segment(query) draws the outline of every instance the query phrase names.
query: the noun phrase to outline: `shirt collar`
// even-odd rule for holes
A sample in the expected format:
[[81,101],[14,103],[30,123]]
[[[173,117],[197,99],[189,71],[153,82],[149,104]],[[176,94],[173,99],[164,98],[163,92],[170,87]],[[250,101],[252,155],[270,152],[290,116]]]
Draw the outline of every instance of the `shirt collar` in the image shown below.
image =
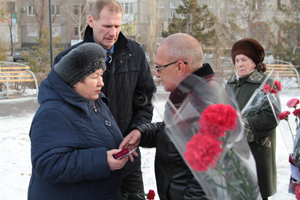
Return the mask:
[[[109,51],[113,54],[114,52],[114,48],[115,44],[114,44]],[[93,37],[93,41],[96,43],[97,43],[94,38],[94,36],[91,37]],[[107,62],[109,58],[106,56],[106,60],[105,61]],[[104,49],[105,51],[106,54],[108,50]]]
[[[114,53],[115,49],[115,43],[110,49],[109,51],[112,53]],[[98,43],[96,42],[95,39],[93,34],[93,39],[96,44]],[[108,50],[104,49],[105,53],[107,53],[107,51]]]

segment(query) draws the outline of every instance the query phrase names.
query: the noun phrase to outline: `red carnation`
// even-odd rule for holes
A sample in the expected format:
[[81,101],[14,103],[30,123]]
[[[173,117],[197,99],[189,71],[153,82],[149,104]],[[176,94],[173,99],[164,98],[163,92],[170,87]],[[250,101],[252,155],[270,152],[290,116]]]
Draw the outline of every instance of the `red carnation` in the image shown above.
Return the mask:
[[296,199],[299,200],[300,200],[300,185],[297,185],[295,188]]
[[263,89],[264,93],[270,93],[274,90],[270,85],[266,84],[265,84],[262,89]]
[[294,116],[298,117],[300,114],[300,109],[295,109],[293,112]]
[[199,120],[199,125],[201,122],[200,128],[201,129],[199,129],[197,134],[207,134],[211,136],[209,137],[213,137],[211,138],[217,140],[218,138],[223,137],[226,135],[224,129],[224,127],[211,124],[211,122],[203,120],[200,122]]
[[288,120],[288,115],[289,117],[290,113],[289,111],[285,111],[279,114],[279,119],[282,120]]
[[148,195],[146,199],[153,200],[154,200],[155,194],[154,190],[152,190],[150,189],[148,193]]
[[275,81],[274,84],[275,85],[275,89],[277,89],[277,91],[281,91],[283,87],[280,81]]
[[270,92],[273,93],[277,94],[277,90],[274,89]]
[[191,139],[186,145],[186,152],[184,152],[184,157],[191,167],[196,171],[207,171],[208,166],[210,165],[212,169],[214,168],[220,156],[223,149],[221,148],[222,142],[222,141],[213,139],[210,135],[196,134]]
[[299,103],[299,99],[295,98],[292,98],[292,99],[288,101],[286,105],[290,108],[294,107],[296,110],[296,108]]
[[218,104],[214,104],[216,105],[211,105],[209,106],[202,112],[201,117],[199,121],[200,129],[199,131],[204,134],[206,133],[210,134],[210,135],[214,133],[214,139],[216,139],[222,136],[224,136],[224,132],[233,129],[236,123],[237,115],[237,113],[235,109],[230,105]]
[[294,153],[290,153],[289,156],[289,163],[297,167],[297,159],[295,154]]

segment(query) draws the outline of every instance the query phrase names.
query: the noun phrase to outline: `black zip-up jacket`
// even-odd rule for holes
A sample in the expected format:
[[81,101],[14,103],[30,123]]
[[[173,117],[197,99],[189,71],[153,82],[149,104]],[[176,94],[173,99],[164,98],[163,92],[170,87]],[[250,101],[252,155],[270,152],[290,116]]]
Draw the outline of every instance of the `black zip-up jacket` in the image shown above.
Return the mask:
[[[140,146],[147,147],[156,147],[155,166],[155,172],[158,192],[160,200],[174,200],[178,199],[191,200],[207,200],[206,195],[189,168],[184,161],[171,140],[166,133],[164,128],[166,124],[163,122],[156,122],[158,123],[145,124],[137,128],[141,131],[141,136]],[[209,81],[213,80],[214,73],[209,64],[205,63],[202,67],[197,70],[190,76],[183,80],[175,90],[170,95],[169,99],[176,108],[179,108],[188,94],[195,92],[198,84],[202,84],[198,78],[193,78],[196,76],[202,77]],[[215,91],[199,91],[204,93],[209,92],[216,92],[220,90],[225,91],[220,84],[215,84],[221,86]],[[202,100],[203,105],[212,104],[215,102],[209,102],[203,98]]]
[[[156,92],[156,89],[144,51],[138,43],[128,39],[120,32],[117,42],[115,44],[113,57],[111,63],[107,65],[107,69],[103,75],[104,86],[101,91],[108,97],[110,101],[109,108],[117,123],[124,137],[125,136],[138,126],[142,124],[149,123],[151,122],[153,113],[153,107],[151,104],[152,94]],[[84,40],[62,52],[55,57],[54,64],[55,64],[65,55],[70,51],[83,43],[94,42],[93,37],[93,29],[88,25],[85,31]],[[134,171],[141,166],[140,156],[131,164],[126,164],[124,170],[124,176]],[[139,105],[133,104],[135,98],[134,94],[141,94],[139,93],[145,94],[144,99],[149,100]],[[137,152],[140,154],[139,149]]]

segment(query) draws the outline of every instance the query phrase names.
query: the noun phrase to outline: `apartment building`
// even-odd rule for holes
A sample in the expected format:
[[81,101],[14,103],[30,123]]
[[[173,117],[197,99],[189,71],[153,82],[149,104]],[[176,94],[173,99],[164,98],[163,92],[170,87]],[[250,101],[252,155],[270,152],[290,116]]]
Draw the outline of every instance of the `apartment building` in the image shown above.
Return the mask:
[[[124,12],[122,32],[128,37],[141,43],[144,48],[148,45],[150,37],[161,37],[156,31],[166,30],[170,21],[176,14],[175,10],[183,2],[180,0],[119,0],[123,7]],[[241,0],[197,0],[199,6],[207,5],[209,10],[217,17],[219,21],[226,24],[230,20],[235,20],[241,27],[245,29],[245,36],[256,38],[260,42],[267,48],[269,44],[270,34],[278,32],[272,24],[272,17],[278,15],[279,4],[289,4],[289,0],[253,0],[252,9],[259,11],[263,13],[261,17],[255,20],[246,22],[246,19],[239,15],[238,6]],[[15,17],[12,28],[14,37],[14,47],[30,47],[37,44],[40,28],[45,28],[49,27],[49,0],[42,0],[38,1],[28,0],[7,0],[11,7],[11,14]],[[83,32],[87,24],[87,15],[94,0],[51,0],[51,12],[53,36],[60,36],[62,39],[62,44],[66,47],[77,41],[82,39]]]
[[[9,29],[11,29],[13,37],[13,44],[15,48],[20,47],[30,47],[36,45],[39,37],[39,32],[40,28],[45,28],[49,27],[49,0],[33,1],[35,0],[6,0],[9,8],[9,14],[12,18],[11,27],[8,26],[9,21],[4,21],[0,23],[1,32],[5,32],[5,37],[8,41],[10,38]],[[95,0],[51,0],[51,16],[53,37],[60,36],[62,39],[62,44],[66,47],[77,41],[82,40],[84,30],[87,25],[87,18],[92,4]],[[146,24],[145,19],[145,13],[144,8],[146,8],[147,0],[129,1],[124,0],[120,2],[124,8],[124,16],[123,18],[124,30],[127,36],[132,39],[136,39],[137,31],[139,26],[143,27]],[[139,18],[137,12],[141,13]]]
[[[199,6],[207,5],[210,12],[214,14],[217,18],[220,23],[229,24],[227,23],[231,20],[237,23],[241,29],[245,29],[245,33],[241,36],[236,36],[235,40],[241,39],[241,37],[251,37],[257,39],[265,48],[269,49],[269,44],[271,33],[277,33],[278,31],[272,22],[273,16],[278,16],[281,4],[289,5],[290,1],[288,0],[258,0],[248,1],[250,4],[250,6],[241,5],[246,1],[236,0],[198,0],[197,2]],[[161,6],[165,11],[160,15],[164,19],[163,24],[164,29],[167,29],[169,20],[170,21],[174,16],[181,17],[185,16],[177,16],[175,9],[183,2],[180,0],[161,0]],[[255,16],[249,14],[249,8],[254,13],[256,13]]]

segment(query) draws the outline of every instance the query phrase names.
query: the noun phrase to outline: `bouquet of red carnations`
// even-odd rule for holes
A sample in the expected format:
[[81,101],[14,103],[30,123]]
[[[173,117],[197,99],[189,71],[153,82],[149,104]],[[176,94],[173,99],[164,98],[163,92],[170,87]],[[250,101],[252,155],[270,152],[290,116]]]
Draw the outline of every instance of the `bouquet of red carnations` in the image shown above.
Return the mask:
[[[300,103],[299,99],[295,98],[291,98],[286,104],[287,107],[293,109],[293,116],[292,116],[290,111],[287,110],[279,114],[279,119],[282,120],[286,121],[288,123],[285,123],[281,122],[279,127],[281,128],[281,132],[286,132],[287,129],[289,133],[291,137],[293,150],[289,155],[289,160],[291,168],[291,174],[289,188],[289,192],[295,194],[295,188],[296,186],[300,186],[300,138],[300,128],[299,124],[300,114],[300,108],[297,109],[298,104]],[[295,123],[293,127],[292,129],[290,122],[289,124],[289,122],[294,116]],[[288,129],[283,126],[287,124],[288,125]],[[295,134],[293,130],[297,131],[295,132]]]
[[273,69],[268,75],[260,86],[253,94],[241,112],[242,113],[242,117],[245,118],[253,116],[258,113],[259,113],[263,110],[271,108],[275,117],[278,123],[278,116],[281,111],[281,107],[279,99],[279,95],[280,93],[283,89],[287,89],[290,85],[290,83],[284,87],[283,88],[283,84],[279,81],[279,77],[278,73],[276,74]]
[[[193,77],[194,81],[199,78],[198,83],[191,88],[180,87],[181,92],[185,97],[179,108],[169,100],[166,104],[163,116],[166,125],[165,130],[168,135],[206,194],[208,199],[255,200],[261,198],[257,181],[256,167],[254,159],[246,140],[243,135],[244,128],[240,113],[234,96],[231,91],[227,90],[226,85],[221,77],[216,76],[208,81],[197,77]],[[154,100],[154,107],[161,113],[161,105],[157,106]]]
[[[256,114],[260,113],[265,110],[269,110],[266,112],[272,112],[274,117],[278,124],[281,131],[280,131],[285,143],[285,145],[289,152],[293,151],[292,150],[293,144],[293,140],[290,134],[284,130],[286,127],[282,128],[282,123],[280,123],[279,115],[282,111],[281,110],[281,106],[280,97],[282,93],[290,88],[296,82],[288,78],[281,78],[278,72],[274,72],[274,70],[272,70],[265,79],[260,86],[253,94],[241,112],[242,113],[242,117],[245,122],[245,127],[249,126],[246,118],[254,116]],[[247,138],[250,139],[252,138]]]
[[293,141],[293,152],[294,152],[300,148],[297,144],[299,141],[299,135],[297,135],[297,133],[300,127],[299,126],[299,122],[300,108],[297,109],[297,107],[299,103],[299,99],[295,98],[291,98],[286,104],[288,108],[294,108],[293,114],[295,119],[295,127],[292,128],[296,130],[296,133],[293,133],[291,126],[289,122],[289,120],[291,117],[291,112],[289,111],[288,110],[281,113],[280,112],[279,119],[280,120],[284,120],[286,121],[288,126],[289,132]]

